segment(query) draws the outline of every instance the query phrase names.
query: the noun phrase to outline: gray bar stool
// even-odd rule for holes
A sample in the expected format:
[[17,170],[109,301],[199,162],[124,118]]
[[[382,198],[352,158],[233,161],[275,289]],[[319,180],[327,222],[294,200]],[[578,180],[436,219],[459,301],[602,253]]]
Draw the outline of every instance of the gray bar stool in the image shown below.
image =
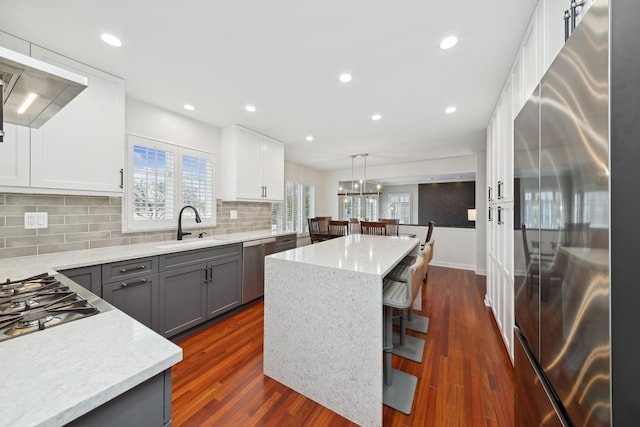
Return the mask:
[[[427,261],[429,264],[433,257],[435,239],[432,239],[427,242],[417,256],[415,255],[410,255],[406,257],[391,271],[387,277],[400,281],[406,280],[406,272],[409,266],[414,263],[418,256],[424,256],[425,251],[429,248],[429,253],[427,257]],[[410,309],[407,314],[406,323],[406,328],[421,333],[427,333],[428,329],[429,321],[428,317],[416,315]],[[428,272],[428,267],[424,279],[424,283],[426,283]]]
[[383,404],[406,414],[410,414],[417,384],[417,377],[392,368],[392,354],[394,349],[393,338],[393,309],[405,310],[412,305],[422,280],[426,264],[426,258],[419,258],[414,265],[409,267],[409,279],[406,283],[385,279],[383,283],[384,329],[384,364],[383,369],[384,373]]
[[[393,353],[401,357],[420,363],[422,362],[425,344],[425,340],[413,336],[407,335],[406,331],[408,322],[407,317],[411,311],[411,306],[414,302],[419,290],[423,283],[423,279],[428,268],[428,259],[430,252],[430,248],[426,247],[422,257],[418,257],[413,265],[398,270],[405,271],[404,275],[399,277],[392,274],[387,275],[384,282],[386,287],[389,282],[394,283],[407,283],[411,288],[413,293],[411,304],[404,309],[400,309],[399,324],[400,329],[399,333],[394,333],[393,338]],[[428,327],[428,318],[420,317],[426,319]],[[417,274],[416,278],[412,277]]]

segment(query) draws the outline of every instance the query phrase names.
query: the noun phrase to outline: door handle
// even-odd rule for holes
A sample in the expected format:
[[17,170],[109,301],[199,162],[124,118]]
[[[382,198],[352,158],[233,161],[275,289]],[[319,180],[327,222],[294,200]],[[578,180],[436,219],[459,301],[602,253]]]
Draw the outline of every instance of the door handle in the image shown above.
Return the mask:
[[503,197],[502,190],[503,183],[502,181],[498,181],[497,184],[497,193],[498,193],[497,197],[500,201]]
[[488,188],[488,201],[492,201],[492,188],[490,185]]
[[502,225],[503,224],[502,217],[503,208],[502,207],[498,207],[498,225]]
[[208,266],[205,266],[204,269],[204,279],[203,284],[206,285],[208,283],[209,279],[209,271]]
[[124,172],[125,171],[121,168],[119,172],[120,172],[120,183],[119,187],[122,188],[123,188]]
[[208,266],[209,274],[209,283],[212,283],[213,279],[213,268],[212,266]]
[[490,206],[488,209],[488,221],[492,221],[492,209]]

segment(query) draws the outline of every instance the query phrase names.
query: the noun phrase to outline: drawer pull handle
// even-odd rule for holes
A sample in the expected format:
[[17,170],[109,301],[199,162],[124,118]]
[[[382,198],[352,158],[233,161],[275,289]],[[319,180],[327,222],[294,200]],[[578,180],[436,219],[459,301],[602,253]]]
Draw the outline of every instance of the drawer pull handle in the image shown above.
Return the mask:
[[147,283],[147,279],[145,278],[144,278],[137,281],[128,283],[125,282],[121,283],[121,288],[125,288],[127,287],[139,285]]
[[146,269],[146,266],[144,265],[139,265],[139,266],[128,268],[122,268],[120,269],[120,273],[124,273],[123,274],[131,271],[142,270]]

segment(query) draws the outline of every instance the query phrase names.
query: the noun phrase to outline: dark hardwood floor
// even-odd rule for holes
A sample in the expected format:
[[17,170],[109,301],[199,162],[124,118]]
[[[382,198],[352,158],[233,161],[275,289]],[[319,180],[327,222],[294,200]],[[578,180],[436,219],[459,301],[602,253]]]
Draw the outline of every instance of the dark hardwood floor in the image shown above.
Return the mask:
[[[429,282],[423,296],[423,314],[430,318],[428,334],[414,334],[427,338],[423,363],[417,363],[394,357],[394,367],[418,376],[418,386],[411,415],[407,416],[387,407],[383,409],[384,426],[514,426],[513,391],[513,370],[490,310],[484,306],[485,279],[469,271],[431,266],[429,272]],[[349,421],[262,374],[263,322],[263,303],[260,302],[210,327],[177,342],[184,349],[184,360],[173,368],[173,426],[352,426]]]

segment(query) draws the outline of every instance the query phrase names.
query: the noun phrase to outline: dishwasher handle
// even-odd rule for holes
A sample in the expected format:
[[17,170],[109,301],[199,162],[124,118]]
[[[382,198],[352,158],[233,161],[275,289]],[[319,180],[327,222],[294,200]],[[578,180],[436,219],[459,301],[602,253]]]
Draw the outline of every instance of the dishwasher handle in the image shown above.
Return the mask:
[[266,239],[262,239],[247,241],[243,242],[243,248],[263,245],[271,243],[275,243],[275,238],[264,238]]

